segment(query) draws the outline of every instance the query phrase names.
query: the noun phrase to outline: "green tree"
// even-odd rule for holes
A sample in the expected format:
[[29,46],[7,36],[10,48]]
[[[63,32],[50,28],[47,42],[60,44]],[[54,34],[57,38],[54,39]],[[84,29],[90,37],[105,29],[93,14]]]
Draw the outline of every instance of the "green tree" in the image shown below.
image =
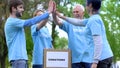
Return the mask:
[[8,66],[4,66],[7,64],[5,64],[6,62],[7,52],[8,54],[7,50],[7,46],[5,40],[4,28],[4,24],[5,20],[8,16],[7,6],[8,8],[7,4],[7,0],[0,0],[0,68],[6,68]]
[[107,37],[111,46],[112,50],[114,54],[114,61],[116,61],[120,60],[120,36],[119,38],[120,34],[120,20],[119,22],[120,18],[120,13],[117,11],[120,11],[120,1],[118,0],[108,0],[110,1],[104,0],[106,1],[103,1],[102,7],[101,11],[102,9],[102,14],[101,14],[105,24],[106,28],[107,32],[106,30],[107,34]]
[[[113,51],[115,60],[116,61],[120,59],[120,45],[119,47],[120,43],[120,26],[119,28],[120,24],[120,12],[119,14],[120,8],[120,1],[118,0],[104,0],[102,4],[101,12],[102,10],[103,14],[102,12],[101,15],[104,21],[106,29],[108,39]],[[5,40],[4,32],[3,27],[4,29],[4,23],[6,19],[7,18],[9,13],[8,10],[8,1],[10,0],[0,0],[0,51],[1,49],[0,54],[0,66],[1,66],[0,68],[6,68],[5,65],[8,65],[9,65],[7,60],[6,64],[5,64],[4,60],[5,62],[7,55],[7,48]],[[37,4],[40,4],[41,2],[46,10],[48,4],[48,0],[23,0],[25,4],[25,8],[24,17],[23,15],[22,19],[26,19],[31,18],[34,10],[36,10],[37,6],[36,8]],[[72,13],[71,9],[73,8],[68,8],[71,10],[65,10],[68,9],[67,5],[74,5],[72,4],[76,3],[80,4],[78,3],[85,5],[85,1],[83,0],[53,0],[56,1],[57,5],[57,9],[61,12],[68,16],[72,16],[71,13]],[[53,44],[56,49],[60,49],[68,47],[67,46],[67,40],[64,38],[59,38],[58,36],[58,32],[55,30],[56,26],[53,22],[52,25],[52,32]],[[27,47],[27,48],[29,59],[29,65],[31,65],[32,54],[33,46],[33,45],[30,33],[30,27],[29,27],[25,28],[26,35]],[[85,17],[88,17],[87,13],[86,15],[85,13]],[[4,62],[1,62],[2,61]]]

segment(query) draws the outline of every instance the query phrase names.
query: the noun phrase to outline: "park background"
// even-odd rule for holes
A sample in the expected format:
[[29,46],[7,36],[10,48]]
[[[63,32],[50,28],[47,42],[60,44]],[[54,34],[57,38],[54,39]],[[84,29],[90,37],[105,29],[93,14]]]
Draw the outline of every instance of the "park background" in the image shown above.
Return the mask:
[[[106,29],[107,37],[111,47],[114,54],[114,60],[113,64],[117,62],[118,61],[120,61],[120,0],[102,0],[102,7],[100,11],[100,14],[104,22]],[[9,0],[0,0],[0,68],[9,68],[10,66],[9,62],[8,61],[8,55],[6,41],[5,42],[4,25],[6,20],[9,15],[8,4]],[[64,32],[61,31],[55,28],[58,27],[55,24],[51,23],[48,25],[52,27],[50,28],[51,32],[51,35],[53,39],[53,41],[52,42],[55,49],[67,49],[68,45],[67,47],[68,41],[66,35],[64,37]],[[31,18],[33,13],[36,9],[41,9],[37,7],[42,5],[42,6],[46,11],[48,4],[49,0],[22,0],[24,1],[25,9],[24,13],[22,17],[22,19],[26,19]],[[57,10],[58,10],[63,13],[63,14],[67,16],[72,17],[72,6],[74,6],[76,4],[81,4],[85,6],[86,5],[85,1],[87,0],[53,0],[56,2],[57,6]],[[31,36],[30,27],[26,27],[25,30],[26,36],[27,50],[29,59],[28,62],[30,68],[31,68],[32,62],[32,58],[33,44]],[[85,18],[88,18],[87,12],[85,12]]]

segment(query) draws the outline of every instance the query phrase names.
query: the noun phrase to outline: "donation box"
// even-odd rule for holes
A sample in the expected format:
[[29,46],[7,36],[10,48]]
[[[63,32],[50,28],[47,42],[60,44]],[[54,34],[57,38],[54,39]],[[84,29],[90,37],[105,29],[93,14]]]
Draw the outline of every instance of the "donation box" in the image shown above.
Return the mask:
[[69,49],[67,50],[60,50],[48,49],[44,49],[44,62],[43,60],[44,64],[43,63],[44,68],[71,68],[71,53]]

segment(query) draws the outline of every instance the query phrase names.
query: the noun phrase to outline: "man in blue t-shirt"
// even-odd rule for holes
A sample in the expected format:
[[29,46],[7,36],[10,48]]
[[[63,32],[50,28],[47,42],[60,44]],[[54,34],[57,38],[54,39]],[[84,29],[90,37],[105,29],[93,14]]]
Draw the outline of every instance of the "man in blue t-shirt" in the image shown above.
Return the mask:
[[39,22],[43,20],[48,18],[50,13],[53,12],[54,4],[52,0],[50,0],[48,10],[49,11],[39,16],[37,16],[33,18],[25,20],[20,19],[19,17],[21,17],[24,10],[23,1],[21,0],[10,0],[9,3],[9,7],[10,15],[7,20],[5,24],[4,31],[5,31],[5,35],[8,49],[8,54],[9,60],[12,66],[12,68],[27,68],[27,61],[28,59],[26,49],[26,40],[25,38],[24,27],[29,26],[30,26]]
[[[60,28],[65,31],[68,35],[68,48],[71,50],[72,54],[72,68],[90,68],[91,66],[91,64],[92,60],[88,58],[91,58],[92,57],[89,52],[85,52],[86,48],[88,48],[88,44],[87,46],[85,35],[86,37],[86,32],[85,27],[80,26],[76,26],[66,22],[67,21],[60,21],[57,17],[57,20],[54,14],[53,14],[56,24],[59,25]],[[81,19],[83,19],[84,15],[84,7],[81,5],[76,5],[73,9],[73,14],[74,18]]]

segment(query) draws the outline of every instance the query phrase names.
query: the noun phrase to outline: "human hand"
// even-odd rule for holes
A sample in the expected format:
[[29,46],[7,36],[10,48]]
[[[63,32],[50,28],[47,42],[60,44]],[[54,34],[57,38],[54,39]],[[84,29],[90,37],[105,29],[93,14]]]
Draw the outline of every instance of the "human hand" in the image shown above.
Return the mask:
[[53,11],[55,14],[56,10],[56,4],[54,0],[53,2],[54,6]]
[[52,14],[53,18],[56,18],[56,4],[54,0],[53,5],[54,3],[53,13]]
[[97,68],[97,63],[92,63],[91,68]]
[[57,11],[56,10],[56,15],[60,18],[66,20],[66,16],[65,16],[59,12]]
[[57,3],[53,2],[54,6],[53,13],[52,14],[53,18],[56,18],[56,4]]
[[49,2],[48,9],[48,13],[52,13],[54,10],[54,2],[51,0]]
[[55,14],[60,18],[62,18],[62,16],[60,12],[58,11],[56,11]]

